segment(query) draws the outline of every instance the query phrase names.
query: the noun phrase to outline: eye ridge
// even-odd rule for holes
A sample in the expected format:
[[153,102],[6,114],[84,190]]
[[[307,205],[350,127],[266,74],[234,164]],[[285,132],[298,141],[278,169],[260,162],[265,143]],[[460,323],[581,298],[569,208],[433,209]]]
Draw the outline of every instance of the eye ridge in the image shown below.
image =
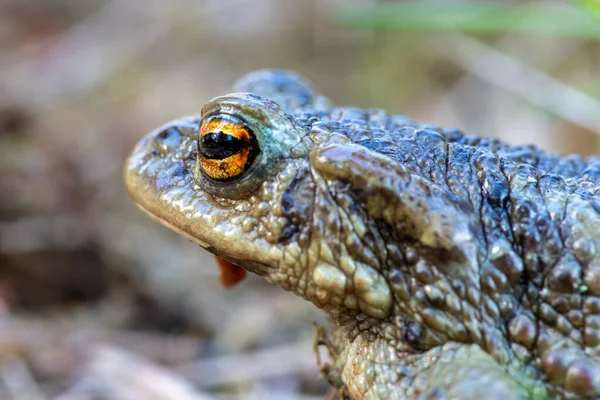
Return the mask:
[[241,140],[233,136],[221,131],[213,132],[203,135],[199,141],[199,152],[206,158],[216,160],[222,160],[240,152],[251,145],[251,143],[245,140]]

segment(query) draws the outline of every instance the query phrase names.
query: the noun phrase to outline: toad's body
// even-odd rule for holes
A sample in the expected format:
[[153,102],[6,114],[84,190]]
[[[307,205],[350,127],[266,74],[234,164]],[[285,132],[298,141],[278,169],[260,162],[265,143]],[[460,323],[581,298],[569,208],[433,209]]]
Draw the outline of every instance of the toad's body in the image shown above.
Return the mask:
[[314,95],[309,85],[292,72],[260,70],[241,79],[236,86],[237,93],[213,99],[204,106],[201,116],[176,120],[147,135],[134,149],[125,171],[130,194],[146,212],[208,250],[307,299],[328,313],[335,329],[327,343],[334,362],[328,375],[354,398],[505,399],[560,397],[600,399],[600,159],[549,155],[531,146],[510,146],[497,140],[464,135],[456,131],[421,125],[405,117],[388,115],[383,111],[331,106],[325,98]]

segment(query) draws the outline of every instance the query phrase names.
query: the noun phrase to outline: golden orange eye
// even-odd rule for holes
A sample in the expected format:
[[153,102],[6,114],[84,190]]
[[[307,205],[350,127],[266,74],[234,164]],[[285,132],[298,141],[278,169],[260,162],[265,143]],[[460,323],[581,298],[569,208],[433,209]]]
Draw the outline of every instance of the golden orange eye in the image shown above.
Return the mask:
[[202,169],[207,176],[215,180],[225,181],[237,177],[245,171],[251,164],[259,150],[255,139],[251,131],[242,123],[226,119],[216,118],[203,122],[200,128],[198,140],[199,162]]

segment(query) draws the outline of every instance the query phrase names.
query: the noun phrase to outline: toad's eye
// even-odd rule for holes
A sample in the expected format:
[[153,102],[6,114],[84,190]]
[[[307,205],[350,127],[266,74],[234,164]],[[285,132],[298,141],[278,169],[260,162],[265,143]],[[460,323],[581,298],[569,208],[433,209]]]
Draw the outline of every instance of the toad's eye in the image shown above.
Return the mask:
[[214,118],[203,122],[200,128],[198,140],[199,161],[202,172],[211,179],[219,181],[224,181],[236,178],[249,168],[259,151],[257,142],[252,131],[240,122],[221,118]]

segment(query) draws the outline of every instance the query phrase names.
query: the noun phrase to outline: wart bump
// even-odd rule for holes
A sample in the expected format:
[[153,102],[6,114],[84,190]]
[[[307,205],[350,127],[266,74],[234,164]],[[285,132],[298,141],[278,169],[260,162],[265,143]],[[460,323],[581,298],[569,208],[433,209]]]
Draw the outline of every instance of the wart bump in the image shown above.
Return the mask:
[[361,310],[372,317],[379,318],[385,318],[390,314],[392,302],[392,298],[389,285],[381,274],[371,267],[365,264],[360,263],[356,263],[356,268],[353,279],[354,289],[359,299],[359,305]]
[[319,264],[315,269],[313,273],[313,278],[317,286],[321,289],[340,295],[344,295],[346,284],[346,277],[344,273],[335,266],[327,264]]

